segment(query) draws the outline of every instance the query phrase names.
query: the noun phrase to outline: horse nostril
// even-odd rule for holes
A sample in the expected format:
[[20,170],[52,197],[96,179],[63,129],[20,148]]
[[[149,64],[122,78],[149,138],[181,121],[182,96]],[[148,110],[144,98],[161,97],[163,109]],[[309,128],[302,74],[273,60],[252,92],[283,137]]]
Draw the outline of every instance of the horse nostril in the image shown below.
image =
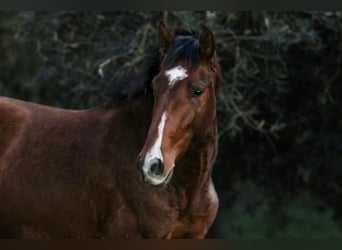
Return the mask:
[[153,159],[150,166],[150,172],[155,175],[162,175],[162,174],[164,171],[164,166],[163,162],[159,159]]

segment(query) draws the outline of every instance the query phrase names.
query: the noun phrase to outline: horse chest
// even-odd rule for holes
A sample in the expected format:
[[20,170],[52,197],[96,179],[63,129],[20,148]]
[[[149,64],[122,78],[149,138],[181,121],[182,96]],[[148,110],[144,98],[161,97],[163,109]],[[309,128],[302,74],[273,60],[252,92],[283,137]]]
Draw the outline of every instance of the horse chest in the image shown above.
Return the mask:
[[169,225],[168,232],[164,237],[168,239],[183,238],[204,238],[216,215],[218,207],[218,200],[216,192],[211,182],[207,188],[193,197],[187,197],[189,203],[180,205],[177,216],[169,219],[166,223],[170,224]]
[[218,208],[218,196],[211,181],[208,186],[203,193],[199,193],[193,200],[189,207],[179,217],[174,224],[172,229],[167,236],[168,239],[177,238],[204,238],[208,230],[216,216]]

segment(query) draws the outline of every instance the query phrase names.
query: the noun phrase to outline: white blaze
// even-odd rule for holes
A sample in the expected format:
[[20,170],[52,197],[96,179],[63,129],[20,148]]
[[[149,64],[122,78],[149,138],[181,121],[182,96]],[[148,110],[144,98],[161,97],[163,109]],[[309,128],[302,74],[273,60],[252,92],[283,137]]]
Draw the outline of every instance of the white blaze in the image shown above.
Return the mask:
[[175,82],[183,79],[187,77],[188,76],[186,72],[188,71],[181,66],[176,66],[166,71],[165,74],[168,78],[170,87],[171,86],[173,86]]
[[[145,157],[144,166],[144,168],[147,166],[148,161],[154,158],[157,158],[163,161],[163,156],[161,150],[161,146],[163,135],[163,131],[165,126],[165,122],[167,115],[165,111],[162,115],[160,122],[158,126],[158,132],[156,141],[147,153]],[[144,169],[142,170],[147,171],[147,169]]]

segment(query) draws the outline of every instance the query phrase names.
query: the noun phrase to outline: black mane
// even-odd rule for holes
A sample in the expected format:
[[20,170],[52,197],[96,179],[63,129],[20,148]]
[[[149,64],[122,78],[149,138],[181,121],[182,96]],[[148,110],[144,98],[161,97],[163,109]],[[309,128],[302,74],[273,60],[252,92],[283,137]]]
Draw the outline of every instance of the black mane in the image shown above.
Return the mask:
[[194,32],[184,31],[176,31],[175,43],[169,48],[164,58],[162,58],[158,48],[153,48],[149,50],[144,59],[143,67],[140,72],[127,79],[124,83],[117,86],[110,92],[111,102],[117,102],[122,100],[131,99],[140,94],[152,94],[151,80],[159,73],[161,65],[167,67],[171,66],[179,60],[185,61],[187,65],[193,68],[197,67],[200,61],[199,45],[198,38],[196,38]]
[[109,93],[110,98],[112,103],[128,99],[131,99],[137,95],[145,93],[148,94],[152,93],[151,82],[154,77],[159,73],[161,61],[161,57],[159,52],[159,48],[151,48],[146,54],[143,64],[142,69],[137,73],[132,76],[127,78],[123,83],[119,85],[114,87]]

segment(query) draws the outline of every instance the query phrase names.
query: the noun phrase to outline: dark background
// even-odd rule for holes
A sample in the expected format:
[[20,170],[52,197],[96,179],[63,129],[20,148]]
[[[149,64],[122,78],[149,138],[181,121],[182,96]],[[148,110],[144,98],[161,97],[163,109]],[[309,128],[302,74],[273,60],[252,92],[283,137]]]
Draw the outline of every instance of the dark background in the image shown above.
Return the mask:
[[342,12],[200,12],[180,11],[156,12],[82,12],[78,11],[56,12],[27,11],[23,12],[0,12],[0,95],[8,96],[57,107],[82,109],[95,106],[108,101],[107,92],[141,67],[144,52],[152,45],[157,45],[156,31],[161,19],[172,29],[179,28],[200,30],[202,24],[206,24],[215,34],[218,55],[224,78],[222,89],[218,96],[217,110],[219,122],[219,152],[213,174],[213,178],[220,200],[220,210],[207,238],[342,238],[342,155]]

